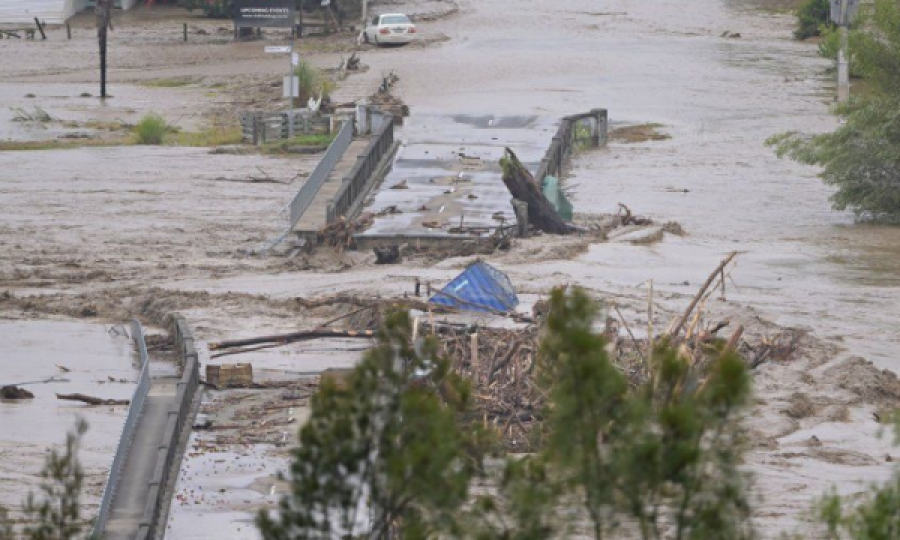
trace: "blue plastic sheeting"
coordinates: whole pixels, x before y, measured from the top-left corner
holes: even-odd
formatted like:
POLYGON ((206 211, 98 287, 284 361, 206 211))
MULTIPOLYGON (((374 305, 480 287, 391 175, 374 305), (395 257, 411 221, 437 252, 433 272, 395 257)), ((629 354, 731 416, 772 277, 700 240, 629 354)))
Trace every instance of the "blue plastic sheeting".
POLYGON ((478 261, 469 266, 466 270, 430 299, 430 303, 452 307, 462 310, 485 312, 512 312, 519 303, 517 296, 510 280, 505 274, 484 262, 478 261))

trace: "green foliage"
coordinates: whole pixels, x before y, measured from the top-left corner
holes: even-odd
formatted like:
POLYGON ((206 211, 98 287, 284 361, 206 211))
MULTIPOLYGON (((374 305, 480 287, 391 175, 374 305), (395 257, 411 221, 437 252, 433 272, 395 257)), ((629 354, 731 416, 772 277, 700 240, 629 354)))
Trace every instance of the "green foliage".
POLYGON ((310 98, 328 97, 335 90, 336 86, 334 82, 329 79, 318 69, 306 62, 302 61, 294 69, 294 74, 298 79, 298 99, 304 107, 310 98))
POLYGON ((462 522, 461 533, 456 536, 476 540, 514 539, 519 540, 542 540, 553 537, 558 531, 559 525, 553 518, 562 487, 551 474, 548 463, 542 456, 528 456, 520 459, 511 458, 506 461, 496 494, 479 496, 462 522))
POLYGON ((461 430, 458 417, 469 407, 470 387, 449 370, 448 362, 438 356, 434 337, 411 341, 411 325, 407 314, 392 315, 379 335, 379 343, 355 370, 344 387, 326 382, 312 400, 310 421, 300 431, 300 442, 291 471, 291 495, 282 500, 277 515, 260 514, 259 523, 265 540, 344 538, 370 529, 382 539, 393 529, 398 529, 403 538, 426 538, 435 530, 451 527, 458 509, 466 501, 469 481, 481 457, 476 454, 482 442, 478 430, 461 430), (428 372, 424 379, 416 375, 428 372))
POLYGON ((794 37, 799 40, 821 35, 822 29, 831 27, 830 18, 830 7, 829 0, 805 0, 797 11, 797 25, 794 33, 794 37))
POLYGON ((85 536, 86 529, 80 515, 81 504, 80 497, 84 480, 84 474, 78 458, 78 453, 82 438, 87 430, 87 423, 80 419, 73 431, 68 432, 64 452, 52 448, 46 459, 41 475, 43 479, 38 497, 30 493, 23 507, 26 523, 18 537, 10 524, 6 510, 0 507, 0 540, 74 540, 85 536))
POLYGON ((179 0, 178 5, 190 11, 197 9, 202 10, 207 17, 214 18, 233 18, 233 4, 232 0, 179 0))
POLYGON ((633 519, 642 539, 752 539, 746 474, 738 469, 742 449, 739 415, 749 396, 749 376, 742 360, 733 354, 722 354, 693 366, 665 342, 659 345, 649 359, 650 381, 635 388, 606 354, 606 337, 594 330, 597 305, 578 289, 570 293, 555 290, 536 368, 539 388, 548 397, 541 453, 519 459, 507 459, 493 489, 472 493, 472 479, 479 470, 487 438, 473 423, 463 427, 471 391, 438 355, 433 337, 412 341, 408 315, 392 315, 379 336, 379 343, 340 387, 326 380, 312 401, 312 416, 301 432, 291 471, 291 494, 282 500, 277 515, 260 514, 259 523, 265 540, 356 538, 439 538, 539 540, 567 535, 569 525, 555 516, 561 507, 582 506, 593 528, 593 537, 599 539, 618 530, 623 517, 633 519))
POLYGON ((172 128, 161 115, 154 113, 150 113, 143 116, 137 124, 134 129, 137 144, 150 145, 161 145, 166 134, 172 128))
MULTIPOLYGON (((844 500, 834 492, 821 501, 819 509, 821 518, 828 527, 829 538, 833 540, 889 540, 900 538, 900 471, 895 471, 891 478, 882 485, 873 486, 858 505, 844 500)), ((900 423, 895 428, 896 436, 900 437, 900 423)))
POLYGON ((861 219, 896 222, 900 219, 900 68, 900 6, 893 0, 875 0, 874 5, 863 5, 855 28, 850 32, 849 45, 853 69, 866 80, 867 92, 853 96, 850 102, 836 108, 836 114, 842 118, 842 124, 835 132, 813 136, 789 133, 770 138, 768 144, 775 146, 778 156, 787 156, 800 162, 823 167, 822 178, 825 183, 837 187, 831 201, 837 210, 851 209, 861 219))
POLYGON ((754 535, 750 524, 745 475, 738 470, 741 448, 737 417, 749 395, 749 377, 742 361, 733 354, 723 354, 703 368, 689 365, 676 349, 664 343, 657 347, 650 361, 652 372, 651 381, 630 391, 623 373, 607 358, 605 337, 593 330, 597 306, 579 289, 569 295, 558 289, 552 295, 547 337, 542 342, 539 369, 551 397, 546 455, 568 490, 582 495, 584 507, 592 522, 594 537, 599 539, 616 529, 620 513, 636 519, 642 539, 661 539, 663 523, 672 524, 674 538, 750 538, 754 535))

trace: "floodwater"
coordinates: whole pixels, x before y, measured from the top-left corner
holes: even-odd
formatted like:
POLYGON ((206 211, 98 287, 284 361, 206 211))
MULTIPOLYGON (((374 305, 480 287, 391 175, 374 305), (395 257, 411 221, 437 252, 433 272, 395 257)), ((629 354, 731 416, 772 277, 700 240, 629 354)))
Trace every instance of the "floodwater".
POLYGON ((85 471, 84 515, 90 516, 95 514, 127 413, 127 407, 90 407, 78 402, 57 400, 55 393, 81 393, 106 399, 130 399, 133 393, 138 372, 134 364, 136 360, 131 340, 124 334, 111 332, 103 325, 67 322, 35 321, 0 321, 0 386, 46 380, 53 377, 58 381, 45 384, 28 384, 21 386, 34 394, 34 399, 0 402, 0 504, 16 511, 28 492, 36 488, 47 450, 65 442, 66 433, 72 429, 79 418, 87 420, 89 428, 78 456, 85 471))
POLYGON ((576 260, 510 267, 517 281, 540 282, 556 272, 572 276, 587 287, 636 287, 653 278, 658 290, 690 295, 728 251, 739 250, 736 286, 728 298, 753 305, 780 324, 813 327, 820 336, 842 336, 848 348, 881 366, 900 371, 896 350, 900 342, 900 228, 855 224, 851 213, 831 211, 829 197, 832 190, 815 177, 816 169, 777 159, 764 142, 769 136, 789 130, 817 132, 833 129, 835 121, 828 111, 835 92, 826 61, 817 56, 815 46, 791 41, 791 16, 752 9, 747 3, 718 1, 574 0, 553 4, 497 0, 463 4, 463 15, 446 22, 451 41, 425 56, 402 50, 368 59, 375 70, 398 65, 402 94, 416 114, 535 114, 561 116, 598 107, 608 108, 612 124, 653 122, 662 124, 672 140, 636 145, 611 144, 609 150, 590 153, 577 161, 573 177, 576 212, 614 212, 618 202, 663 221, 678 220, 688 235, 643 250, 601 243, 576 260), (742 34, 738 40, 720 37, 725 30, 742 34))

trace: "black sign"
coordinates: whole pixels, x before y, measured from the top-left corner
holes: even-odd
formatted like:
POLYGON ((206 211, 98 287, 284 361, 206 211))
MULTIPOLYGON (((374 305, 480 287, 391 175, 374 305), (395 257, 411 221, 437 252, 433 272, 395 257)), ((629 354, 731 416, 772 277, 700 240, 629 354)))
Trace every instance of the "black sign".
POLYGON ((234 7, 235 18, 234 22, 236 27, 285 27, 289 28, 293 26, 295 19, 296 0, 234 0, 234 7))

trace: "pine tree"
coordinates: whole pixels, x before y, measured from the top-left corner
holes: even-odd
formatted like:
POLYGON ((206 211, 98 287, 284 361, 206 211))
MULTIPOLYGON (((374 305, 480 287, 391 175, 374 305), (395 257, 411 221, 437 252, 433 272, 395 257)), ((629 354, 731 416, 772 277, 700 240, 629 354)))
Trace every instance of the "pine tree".
POLYGON ((23 506, 26 523, 18 536, 9 522, 7 511, 0 506, 0 540, 75 540, 86 537, 87 528, 80 514, 81 507, 80 498, 83 486, 84 474, 78 458, 78 453, 82 438, 87 430, 87 423, 80 419, 74 430, 68 433, 64 451, 52 449, 46 459, 41 475, 43 479, 38 496, 30 493, 23 506))
POLYGON ((277 517, 262 512, 258 520, 265 540, 369 538, 426 538, 434 530, 451 529, 461 505, 467 500, 469 481, 480 459, 471 453, 481 447, 477 430, 461 428, 460 418, 469 404, 470 388, 449 370, 448 362, 437 354, 437 343, 433 337, 412 341, 410 320, 405 313, 389 316, 378 342, 342 387, 326 380, 312 401, 310 421, 300 431, 300 446, 295 450, 290 479, 292 493, 281 501, 277 517))
POLYGON ((632 517, 643 539, 661 539, 666 525, 673 529, 667 537, 682 539, 725 538, 739 540, 753 537, 746 475, 737 470, 742 451, 739 415, 749 395, 749 376, 742 360, 732 353, 715 353, 712 361, 704 365, 691 365, 676 348, 663 343, 656 348, 650 361, 651 376, 649 382, 632 388, 622 371, 609 360, 604 336, 593 330, 598 307, 581 290, 571 292, 553 291, 547 335, 541 346, 540 369, 551 398, 545 456, 571 494, 580 495, 596 539, 605 538, 616 529, 622 516, 632 517))

